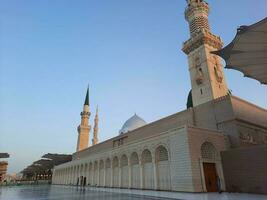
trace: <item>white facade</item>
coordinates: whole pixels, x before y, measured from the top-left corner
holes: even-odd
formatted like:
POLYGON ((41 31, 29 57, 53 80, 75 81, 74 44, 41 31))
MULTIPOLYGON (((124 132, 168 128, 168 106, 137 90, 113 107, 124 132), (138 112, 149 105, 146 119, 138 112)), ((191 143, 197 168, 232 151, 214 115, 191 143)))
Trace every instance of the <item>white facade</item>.
POLYGON ((77 185, 83 185, 109 187, 130 188, 158 190, 177 191, 198 192, 205 191, 205 178, 195 176, 195 173, 202 174, 200 163, 203 159, 201 153, 202 144, 211 144, 212 148, 208 155, 217 155, 210 158, 209 162, 214 162, 217 166, 218 173, 223 181, 223 175, 221 169, 220 157, 218 152, 225 148, 224 141, 224 136, 219 132, 202 129, 197 129, 192 127, 182 126, 154 136, 140 139, 118 147, 104 149, 100 152, 80 158, 76 157, 73 161, 55 167, 53 177, 52 184, 77 185), (198 154, 193 156, 195 147, 189 145, 200 140, 198 154), (195 132, 199 132, 199 136, 190 137, 195 132), (202 185, 200 188, 195 186, 199 184, 202 185), (198 162, 198 166, 193 164, 198 162), (206 132, 204 135, 202 132, 206 132))

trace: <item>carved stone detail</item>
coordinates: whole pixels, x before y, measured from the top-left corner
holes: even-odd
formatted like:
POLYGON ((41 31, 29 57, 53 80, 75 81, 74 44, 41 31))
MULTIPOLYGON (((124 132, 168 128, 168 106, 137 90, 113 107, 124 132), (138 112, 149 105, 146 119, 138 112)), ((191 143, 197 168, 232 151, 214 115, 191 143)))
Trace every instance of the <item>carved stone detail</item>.
POLYGON ((241 133, 240 131, 239 136, 240 140, 245 143, 252 144, 257 144, 253 137, 250 133, 241 133))

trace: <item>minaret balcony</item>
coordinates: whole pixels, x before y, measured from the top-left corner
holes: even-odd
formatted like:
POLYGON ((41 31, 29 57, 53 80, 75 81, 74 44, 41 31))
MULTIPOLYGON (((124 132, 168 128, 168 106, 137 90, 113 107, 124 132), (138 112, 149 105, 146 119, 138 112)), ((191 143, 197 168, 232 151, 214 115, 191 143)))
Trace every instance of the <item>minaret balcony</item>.
POLYGON ((90 116, 91 113, 86 111, 84 111, 79 114, 82 116, 90 116))
POLYGON ((221 38, 204 29, 197 31, 189 40, 187 40, 183 45, 183 49, 182 49, 184 53, 188 54, 196 49, 201 46, 205 44, 207 44, 218 50, 222 48, 223 44, 221 38))

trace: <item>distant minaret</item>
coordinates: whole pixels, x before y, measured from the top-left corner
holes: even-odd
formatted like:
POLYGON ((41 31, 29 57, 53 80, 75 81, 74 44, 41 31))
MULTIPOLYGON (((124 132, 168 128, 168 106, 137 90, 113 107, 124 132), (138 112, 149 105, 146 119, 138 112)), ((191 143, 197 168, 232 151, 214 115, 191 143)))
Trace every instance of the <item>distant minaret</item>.
POLYGON ((78 138, 76 151, 80 151, 87 148, 88 146, 89 138, 89 134, 91 127, 89 124, 89 118, 91 114, 89 110, 89 88, 88 86, 86 96, 83 108, 83 111, 80 113, 81 117, 81 123, 78 127, 78 138))
POLYGON ((190 30, 190 39, 184 43, 183 50, 188 56, 190 74, 192 90, 193 106, 197 106, 198 105, 212 100, 228 94, 228 87, 227 87, 220 58, 217 56, 210 53, 210 52, 215 51, 222 48, 223 43, 220 37, 213 35, 210 30, 209 21, 208 23, 209 5, 203 0, 187 0, 188 5, 185 11, 185 17, 189 24, 190 30))
POLYGON ((93 134, 92 145, 94 145, 98 143, 98 123, 99 119, 98 114, 98 107, 97 105, 96 113, 94 121, 94 127, 93 134))

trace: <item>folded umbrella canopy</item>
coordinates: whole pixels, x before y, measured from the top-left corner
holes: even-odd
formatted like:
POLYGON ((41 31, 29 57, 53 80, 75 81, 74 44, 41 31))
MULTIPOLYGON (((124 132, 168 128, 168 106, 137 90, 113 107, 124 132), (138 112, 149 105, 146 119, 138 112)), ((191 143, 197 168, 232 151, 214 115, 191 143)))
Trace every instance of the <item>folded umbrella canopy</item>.
POLYGON ((0 153, 0 158, 9 158, 9 154, 7 153, 0 153))
POLYGON ((235 37, 231 43, 222 49, 218 51, 212 52, 213 53, 220 56, 225 60, 226 64, 226 68, 233 69, 240 71, 244 74, 245 77, 249 77, 257 80, 263 84, 267 84, 267 18, 266 18, 252 25, 248 26, 242 26, 238 28, 237 33, 235 37))

